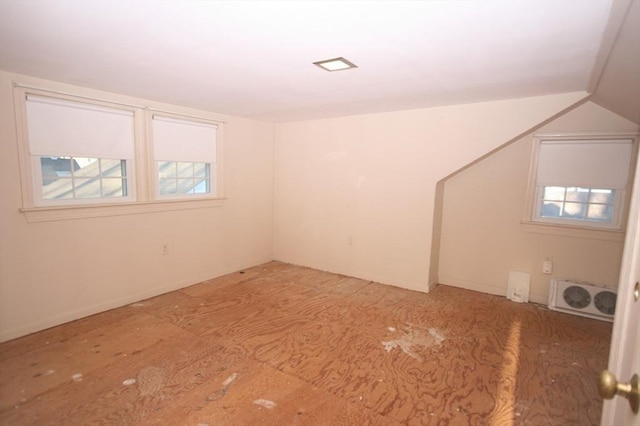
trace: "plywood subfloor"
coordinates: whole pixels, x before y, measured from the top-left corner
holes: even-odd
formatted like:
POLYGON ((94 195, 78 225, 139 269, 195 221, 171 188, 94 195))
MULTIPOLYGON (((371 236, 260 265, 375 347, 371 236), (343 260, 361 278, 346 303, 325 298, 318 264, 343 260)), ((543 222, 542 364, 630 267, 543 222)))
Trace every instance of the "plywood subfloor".
POLYGON ((282 263, 273 262, 24 337, 0 345, 0 424, 5 425, 348 425, 599 425, 602 402, 597 395, 596 376, 606 365, 612 324, 550 311, 538 306, 517 304, 499 297, 443 286, 424 294, 282 263))

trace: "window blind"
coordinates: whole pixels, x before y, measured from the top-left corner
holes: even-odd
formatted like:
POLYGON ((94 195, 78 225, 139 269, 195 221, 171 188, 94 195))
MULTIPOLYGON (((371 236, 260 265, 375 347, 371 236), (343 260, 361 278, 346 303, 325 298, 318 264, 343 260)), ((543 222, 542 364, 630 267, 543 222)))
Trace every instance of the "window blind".
POLYGON ((573 186, 591 188, 622 189, 626 187, 632 155, 632 139, 616 139, 614 140, 542 140, 540 147, 536 181, 539 186, 573 186))
POLYGON ((183 120, 153 115, 153 135, 154 155, 156 160, 167 161, 203 162, 216 163, 216 149, 217 125, 200 122, 183 120))
POLYGON ((28 121, 28 135, 30 154, 41 156, 67 156, 120 159, 134 159, 133 112, 115 108, 111 108, 90 104, 50 98, 41 96, 28 95, 26 104, 28 121))

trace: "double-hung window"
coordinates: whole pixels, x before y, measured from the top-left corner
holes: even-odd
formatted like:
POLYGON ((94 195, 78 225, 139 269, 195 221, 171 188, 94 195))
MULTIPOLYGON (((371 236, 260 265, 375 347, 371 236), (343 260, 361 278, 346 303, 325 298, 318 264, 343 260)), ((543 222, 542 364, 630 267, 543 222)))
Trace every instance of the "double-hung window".
POLYGON ((537 163, 535 173, 535 185, 533 198, 532 221, 538 222, 610 229, 621 229, 622 220, 630 169, 634 152, 634 138, 561 138, 551 137, 537 139, 537 163))
POLYGON ((218 149, 217 136, 218 126, 214 123, 154 114, 152 121, 153 149, 157 183, 156 196, 162 199, 172 198, 176 199, 188 197, 218 197, 218 169, 217 165, 218 149))
POLYGON ((131 201, 133 188, 134 131, 133 111, 58 98, 29 94, 26 98, 26 105, 29 158, 32 172, 33 200, 34 207, 42 206, 131 201))
POLYGON ((69 218, 92 217, 160 211, 171 209, 210 207, 222 205, 222 122, 208 116, 204 111, 201 117, 183 116, 181 109, 160 112, 149 106, 124 104, 119 102, 60 93, 43 89, 22 87, 16 83, 15 100, 24 213, 29 221, 59 220, 69 218))

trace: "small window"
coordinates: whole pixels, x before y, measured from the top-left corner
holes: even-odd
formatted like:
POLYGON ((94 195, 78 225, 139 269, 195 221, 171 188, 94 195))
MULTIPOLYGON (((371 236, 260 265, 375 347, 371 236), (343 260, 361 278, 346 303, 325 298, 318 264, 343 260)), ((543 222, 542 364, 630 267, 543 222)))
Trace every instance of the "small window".
POLYGON ((217 135, 217 125, 213 123, 172 118, 158 115, 153 115, 153 146, 157 175, 157 195, 161 198, 214 197, 219 195, 217 174, 219 171, 217 165, 218 150, 217 135))
POLYGON ((35 206, 45 206, 90 203, 112 203, 132 200, 131 194, 132 182, 130 171, 133 167, 134 150, 133 129, 133 112, 99 105, 57 98, 29 94, 26 98, 28 145, 31 162, 35 206))
POLYGON ((620 229, 625 193, 627 186, 633 151, 633 139, 538 139, 532 221, 575 225, 599 228, 620 229))

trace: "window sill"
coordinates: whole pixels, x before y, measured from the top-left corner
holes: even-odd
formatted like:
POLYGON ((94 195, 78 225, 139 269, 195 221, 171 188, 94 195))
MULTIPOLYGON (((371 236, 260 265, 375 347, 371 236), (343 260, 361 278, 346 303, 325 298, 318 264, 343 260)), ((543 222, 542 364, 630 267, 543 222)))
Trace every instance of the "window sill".
POLYGON ((600 229, 576 226, 534 222, 522 220, 521 223, 524 231, 526 232, 566 237, 608 241, 619 242, 624 242, 625 232, 621 230, 607 229, 600 229))
POLYGON ((24 213, 28 222, 32 223, 54 221, 116 216, 152 213, 170 211, 195 209, 219 207, 223 205, 225 198, 216 198, 214 199, 176 200, 111 204, 82 205, 26 208, 20 209, 20 212, 24 213))

